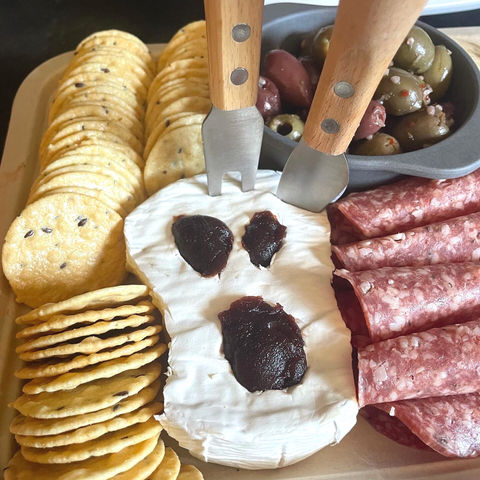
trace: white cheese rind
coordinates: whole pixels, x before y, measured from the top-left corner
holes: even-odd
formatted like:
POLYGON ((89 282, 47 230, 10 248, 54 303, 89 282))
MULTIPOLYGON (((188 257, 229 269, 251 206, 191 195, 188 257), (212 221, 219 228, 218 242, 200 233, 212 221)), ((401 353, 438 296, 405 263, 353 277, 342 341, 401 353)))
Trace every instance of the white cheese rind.
POLYGON ((339 442, 355 424, 358 411, 351 362, 350 334, 341 318, 330 283, 333 267, 330 257, 330 227, 325 214, 313 214, 282 202, 274 195, 280 174, 270 171, 259 171, 255 190, 242 194, 236 175, 226 176, 221 197, 208 197, 204 175, 181 181, 162 190, 141 205, 127 217, 125 224, 129 268, 153 289, 154 301, 164 314, 166 328, 172 339, 169 355, 170 372, 164 391, 164 413, 159 418, 166 431, 195 456, 205 461, 246 469, 276 468, 298 462, 324 447, 339 442), (222 336, 218 313, 229 308, 230 303, 246 295, 261 296, 271 304, 280 303, 286 312, 294 316, 301 330, 309 367, 300 384, 287 390, 250 393, 236 381, 229 364, 222 354, 222 336), (203 278, 184 261, 176 248, 171 231, 173 216, 200 214, 213 216, 225 222, 236 238, 226 267, 219 277, 203 278), (269 269, 259 269, 253 266, 241 244, 246 225, 256 211, 270 210, 287 229, 287 237, 269 269))

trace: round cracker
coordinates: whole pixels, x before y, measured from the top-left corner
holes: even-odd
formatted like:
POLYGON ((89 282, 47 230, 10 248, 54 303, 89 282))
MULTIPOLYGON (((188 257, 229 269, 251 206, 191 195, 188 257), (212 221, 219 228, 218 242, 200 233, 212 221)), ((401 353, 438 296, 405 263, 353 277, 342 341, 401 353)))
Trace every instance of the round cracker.
POLYGON ((13 403, 13 407, 25 416, 48 419, 53 418, 61 418, 93 412, 110 407, 135 394, 152 383, 160 376, 162 368, 159 362, 153 362, 137 370, 129 370, 108 379, 100 379, 80 386, 72 390, 66 390, 53 393, 46 392, 36 395, 30 395, 24 394, 13 403))
POLYGON ((137 393, 124 399, 120 402, 101 410, 62 418, 39 418, 27 417, 21 414, 17 415, 12 422, 10 429, 11 434, 26 436, 54 436, 69 432, 113 419, 121 415, 132 412, 142 407, 155 400, 161 388, 161 381, 158 379, 152 383, 143 388, 137 393))
POLYGON ((191 125, 178 128, 164 134, 158 141, 148 157, 144 173, 145 177, 145 184, 148 194, 152 195, 161 188, 182 178, 189 177, 201 173, 205 171, 205 165, 201 133, 201 125, 191 125))
POLYGON ((139 409, 139 410, 121 415, 109 420, 84 427, 72 432, 57 435, 43 436, 31 436, 15 435, 18 445, 35 448, 51 448, 87 442, 98 438, 105 434, 127 428, 133 425, 144 423, 163 410, 163 404, 159 402, 155 402, 139 409))
POLYGON ((136 36, 128 32, 116 29, 112 29, 108 30, 104 30, 93 33, 82 40, 77 46, 76 51, 80 49, 92 39, 100 39, 105 37, 109 37, 113 38, 117 37, 133 42, 139 46, 145 52, 149 53, 149 50, 146 44, 136 36))
POLYGON ((11 225, 6 236, 2 254, 2 263, 3 271, 16 295, 18 302, 25 303, 34 309, 48 302, 57 302, 85 292, 119 284, 126 275, 125 264, 125 242, 123 234, 123 219, 116 213, 94 198, 76 194, 59 194, 49 196, 27 206, 11 225))
POLYGON ((100 378, 110 378, 122 372, 139 368, 154 361, 162 355, 167 349, 166 344, 160 344, 148 348, 140 352, 127 357, 123 357, 117 358, 81 369, 80 371, 70 372, 64 374, 57 377, 45 378, 36 378, 24 385, 23 391, 28 394, 39 394, 43 392, 54 392, 66 390, 72 390, 83 384, 93 381, 100 378))
MULTIPOLYGON (((34 362, 15 372, 16 377, 22 379, 30 379, 47 377, 51 377, 68 373, 68 372, 121 357, 129 356, 157 344, 160 339, 160 335, 153 335, 142 340, 122 345, 116 348, 112 348, 107 351, 103 351, 89 355, 76 355, 75 357, 61 361, 57 358, 43 362, 34 362)), ((161 326, 154 326, 157 331, 161 331, 161 326)))
POLYGON ((205 37, 201 37, 189 40, 183 44, 178 46, 166 60, 163 68, 168 67, 172 62, 185 59, 192 59, 194 58, 207 59, 207 41, 205 37))
POLYGON ((95 309, 100 309, 126 304, 149 296, 149 290, 147 286, 143 285, 121 285, 88 292, 65 300, 57 303, 46 304, 27 313, 15 319, 17 324, 37 324, 45 321, 51 318, 55 315, 61 314, 78 313, 86 310, 95 309))
MULTIPOLYGON (((182 465, 180 469, 179 476, 178 474, 177 480, 204 480, 203 474, 195 467, 192 465, 182 465)), ((155 475, 152 480, 156 479, 155 475)))
POLYGON ((164 457, 161 463, 158 467, 153 473, 149 480, 176 480, 180 471, 181 465, 180 459, 173 449, 169 447, 166 447, 164 457))

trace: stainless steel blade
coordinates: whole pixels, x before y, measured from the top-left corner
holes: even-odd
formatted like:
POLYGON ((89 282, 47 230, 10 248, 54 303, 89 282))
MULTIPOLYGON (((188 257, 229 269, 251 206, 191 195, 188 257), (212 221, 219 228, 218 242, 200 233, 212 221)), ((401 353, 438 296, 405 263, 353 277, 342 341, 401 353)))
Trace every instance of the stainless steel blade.
POLYGON ((213 196, 220 195, 223 176, 226 172, 237 171, 241 173, 242 181, 242 190, 246 191, 254 189, 263 134, 263 118, 255 106, 237 110, 225 111, 213 107, 204 121, 202 128, 202 135, 205 158, 209 195, 213 196))
POLYGON ((308 146, 302 138, 299 143, 292 152, 284 168, 277 191, 277 196, 285 202, 313 212, 319 212, 325 209, 329 203, 338 199, 343 193, 348 185, 349 175, 349 168, 345 155, 327 155, 308 146))

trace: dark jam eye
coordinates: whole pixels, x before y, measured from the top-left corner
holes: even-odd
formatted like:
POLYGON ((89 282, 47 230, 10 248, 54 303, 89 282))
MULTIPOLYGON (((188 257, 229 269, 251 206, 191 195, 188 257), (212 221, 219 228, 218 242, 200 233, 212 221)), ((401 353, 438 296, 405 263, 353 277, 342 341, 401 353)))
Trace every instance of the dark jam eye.
POLYGON ((244 236, 242 238, 242 245, 249 254, 251 263, 256 266, 268 267, 271 263, 274 254, 278 252, 283 244, 283 240, 286 235, 286 227, 280 224, 275 216, 269 211, 255 213, 250 222, 246 227, 244 236))
POLYGON ((214 217, 199 215, 183 216, 175 217, 172 227, 172 231, 176 245, 181 255, 190 266, 204 277, 211 277, 220 273, 226 266, 230 252, 231 252, 234 238, 232 233, 227 226, 220 220, 214 217))
POLYGON ((264 301, 262 297, 244 297, 232 303, 229 309, 218 315, 222 325, 223 345, 224 353, 230 364, 237 381, 249 391, 279 390, 293 386, 300 382, 307 368, 306 358, 303 341, 300 329, 292 316, 286 313, 280 304, 272 306, 264 301))

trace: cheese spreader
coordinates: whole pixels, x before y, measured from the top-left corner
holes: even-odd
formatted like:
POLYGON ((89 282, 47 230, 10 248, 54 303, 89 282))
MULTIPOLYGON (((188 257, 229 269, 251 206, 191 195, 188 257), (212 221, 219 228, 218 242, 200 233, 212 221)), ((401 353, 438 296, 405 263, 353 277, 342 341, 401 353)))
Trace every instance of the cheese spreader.
POLYGON ((328 53, 305 126, 304 135, 289 157, 282 174, 276 195, 283 201, 313 212, 320 212, 331 202, 339 198, 347 188, 349 176, 348 163, 345 152, 382 77, 387 70, 397 50, 426 4, 427 0, 340 0, 328 53))
POLYGON ((261 37, 263 10, 263 0, 204 0, 205 7, 209 69, 210 96, 213 105, 202 126, 202 135, 208 184, 208 191, 211 196, 220 195, 223 176, 226 172, 235 171, 241 172, 243 192, 254 188, 263 134, 263 119, 256 106, 260 61, 261 37))

